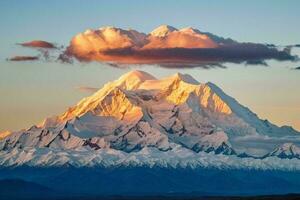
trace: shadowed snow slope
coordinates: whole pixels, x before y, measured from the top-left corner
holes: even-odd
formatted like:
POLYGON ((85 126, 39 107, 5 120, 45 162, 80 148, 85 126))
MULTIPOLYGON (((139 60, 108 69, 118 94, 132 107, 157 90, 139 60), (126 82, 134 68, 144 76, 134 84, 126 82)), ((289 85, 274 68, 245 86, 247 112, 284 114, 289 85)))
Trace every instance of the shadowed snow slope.
POLYGON ((295 145, 292 143, 284 143, 284 144, 277 148, 272 152, 266 155, 266 157, 271 156, 273 156, 281 158, 286 158, 291 159, 296 158, 300 159, 300 148, 295 145))
MULTIPOLYGON (((186 166, 242 167, 251 168, 285 168, 292 169, 300 163, 299 156, 293 156, 298 148, 293 146, 284 151, 287 156, 279 156, 273 152, 262 158, 262 155, 256 155, 252 147, 254 141, 246 138, 256 138, 256 142, 262 143, 259 150, 266 153, 279 144, 285 143, 289 140, 299 140, 299 133, 292 129, 285 127, 281 128, 265 120, 259 119, 256 114, 240 104, 234 99, 225 94, 222 90, 212 83, 200 83, 191 76, 179 73, 159 80, 146 72, 138 71, 133 71, 121 76, 118 80, 107 83, 102 88, 92 95, 83 99, 77 104, 60 115, 46 119, 42 124, 24 130, 3 135, 0 141, 0 156, 2 165, 64 165, 69 164, 80 166, 130 164, 139 165, 186 166), (294 166, 288 161, 283 161, 284 158, 296 158, 294 166)), ((161 34, 167 30, 163 29, 154 34, 161 34)))

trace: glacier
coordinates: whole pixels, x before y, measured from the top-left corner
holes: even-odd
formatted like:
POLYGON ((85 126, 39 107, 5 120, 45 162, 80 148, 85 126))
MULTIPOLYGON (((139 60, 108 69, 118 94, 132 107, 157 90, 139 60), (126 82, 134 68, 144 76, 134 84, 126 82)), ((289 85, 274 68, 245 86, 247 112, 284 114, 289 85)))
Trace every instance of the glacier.
POLYGON ((0 166, 5 167, 20 166, 43 167, 59 167, 63 166, 84 167, 102 167, 109 168, 118 166, 135 167, 141 167, 190 168, 242 169, 255 170, 277 170, 296 171, 300 169, 300 151, 298 146, 300 142, 300 133, 288 126, 279 127, 266 120, 262 120, 253 112, 228 95, 221 89, 213 83, 200 83, 190 75, 178 73, 162 79, 157 79, 144 71, 132 71, 122 76, 117 80, 108 83, 92 95, 83 99, 60 115, 47 118, 41 123, 24 130, 12 132, 5 132, 0 134, 0 166))

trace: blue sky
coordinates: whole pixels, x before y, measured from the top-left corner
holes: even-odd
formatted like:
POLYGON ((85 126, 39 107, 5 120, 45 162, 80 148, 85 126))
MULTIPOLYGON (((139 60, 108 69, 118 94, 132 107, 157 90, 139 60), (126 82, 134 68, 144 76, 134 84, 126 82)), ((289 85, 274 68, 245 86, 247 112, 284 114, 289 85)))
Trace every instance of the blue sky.
MULTIPOLYGON (((63 65, 58 63, 26 62, 15 63, 5 61, 8 57, 16 55, 35 55, 35 52, 15 45, 16 43, 39 39, 66 45, 68 44, 72 36, 89 28, 97 28, 102 26, 109 25, 125 28, 131 28, 147 33, 162 24, 168 24, 179 28, 189 26, 243 42, 252 42, 282 44, 300 44, 300 28, 299 24, 300 14, 300 1, 296 0, 259 0, 246 1, 228 0, 218 0, 202 1, 198 0, 172 1, 168 0, 160 1, 140 1, 134 0, 128 1, 64 0, 53 0, 49 1, 31 0, 24 1, 14 0, 0 0, 0 7, 0 97, 0 130, 25 128, 40 121, 47 116, 61 113, 67 108, 88 94, 81 93, 74 88, 81 86, 101 87, 105 82, 114 79, 133 68, 119 69, 114 69, 98 63, 71 65, 63 65)), ((197 69, 180 69, 180 73, 189 73, 201 82, 211 81, 217 84, 243 104, 249 107, 263 118, 267 118, 279 125, 287 124, 292 125, 300 130, 300 92, 298 92, 300 81, 299 77, 300 71, 291 70, 292 67, 298 67, 300 63, 270 62, 270 67, 255 66, 255 67, 231 65, 226 69, 213 69, 209 70, 197 69)), ((149 66, 141 69, 160 77, 166 75, 171 75, 177 71, 149 66)))
POLYGON ((300 28, 299 24, 300 14, 299 10, 300 6, 300 1, 294 0, 280 1, 282 0, 263 0, 241 1, 235 0, 221 1, 217 0, 203 1, 199 0, 173 1, 168 0, 160 1, 144 1, 140 0, 122 1, 113 0, 109 1, 91 0, 86 1, 82 0, 54 0, 50 1, 28 0, 24 1, 12 0, 2 0, 0 4, 1 44, 4 41, 14 42, 39 38, 60 43, 67 43, 74 34, 82 31, 88 28, 96 28, 105 25, 111 25, 126 28, 134 28, 141 31, 147 32, 161 24, 168 24, 178 27, 192 26, 204 31, 208 31, 226 37, 230 37, 240 41, 263 42, 282 44, 289 44, 300 43, 300 28))

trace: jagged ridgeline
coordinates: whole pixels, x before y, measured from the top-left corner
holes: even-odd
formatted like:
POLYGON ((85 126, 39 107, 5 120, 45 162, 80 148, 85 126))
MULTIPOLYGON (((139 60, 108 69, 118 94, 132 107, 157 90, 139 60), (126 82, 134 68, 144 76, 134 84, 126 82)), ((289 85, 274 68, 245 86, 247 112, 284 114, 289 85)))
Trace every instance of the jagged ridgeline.
POLYGON ((121 76, 118 80, 107 83, 102 88, 92 95, 83 99, 77 104, 58 116, 48 118, 42 123, 25 130, 14 132, 5 132, 0 135, 0 165, 5 166, 23 165, 36 166, 60 166, 64 165, 81 166, 96 166, 133 165, 185 167, 250 168, 300 169, 299 148, 295 144, 291 144, 290 140, 299 139, 299 132, 287 126, 279 127, 266 120, 262 120, 254 113, 223 92, 220 88, 212 83, 200 83, 191 76, 178 73, 169 77, 158 79, 145 72, 139 71, 133 71, 121 76))

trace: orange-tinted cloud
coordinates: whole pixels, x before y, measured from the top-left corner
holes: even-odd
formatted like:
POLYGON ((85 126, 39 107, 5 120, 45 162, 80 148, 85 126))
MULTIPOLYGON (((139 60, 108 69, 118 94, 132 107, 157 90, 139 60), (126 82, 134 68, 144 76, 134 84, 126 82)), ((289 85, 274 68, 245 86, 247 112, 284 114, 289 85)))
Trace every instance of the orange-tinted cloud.
POLYGON ((35 56, 16 56, 8 59, 6 60, 15 61, 20 61, 39 60, 49 62, 62 61, 66 62, 66 60, 71 60, 71 58, 64 56, 65 55, 61 53, 65 50, 63 50, 63 46, 58 47, 52 43, 40 40, 33 40, 33 41, 22 43, 20 43, 16 44, 24 47, 28 47, 33 49, 37 51, 39 55, 35 56))
POLYGON ((35 56, 15 56, 8 59, 10 61, 34 61, 39 59, 39 57, 35 56))
POLYGON ((81 61, 115 61, 120 63, 137 64, 147 64, 156 63, 160 64, 165 63, 205 63, 228 62, 232 62, 237 63, 242 62, 246 62, 250 64, 258 64, 265 63, 262 61, 266 59, 289 60, 293 60, 294 57, 283 51, 279 51, 273 48, 269 48, 258 44, 250 44, 244 45, 239 45, 216 48, 195 48, 191 49, 187 48, 169 48, 147 49, 122 48, 118 49, 110 49, 100 52, 90 52, 87 54, 82 54, 78 55, 68 51, 67 50, 67 55, 74 56, 81 61))
POLYGON ((219 46, 217 42, 213 41, 209 36, 195 29, 191 28, 186 28, 179 30, 169 26, 161 26, 151 32, 147 38, 148 42, 143 46, 143 49, 169 48, 215 48, 219 46))
POLYGON ((49 49, 56 48, 56 46, 52 43, 40 40, 34 40, 32 41, 18 44, 25 47, 40 48, 45 48, 49 49))
POLYGON ((74 88, 81 92, 93 93, 97 91, 98 90, 100 89, 98 88, 91 87, 85 86, 81 86, 74 88))
POLYGON ((265 59, 288 60, 293 60, 296 58, 287 51, 280 51, 275 48, 264 44, 246 43, 240 43, 230 39, 225 39, 209 33, 202 32, 192 28, 177 29, 173 27, 164 25, 157 28, 147 35, 134 30, 125 30, 118 28, 110 27, 106 27, 95 30, 88 30, 73 37, 68 47, 63 56, 68 57, 74 57, 81 61, 110 61, 120 63, 134 63, 138 64, 149 63, 205 63, 228 62, 237 62, 262 63, 265 59))

